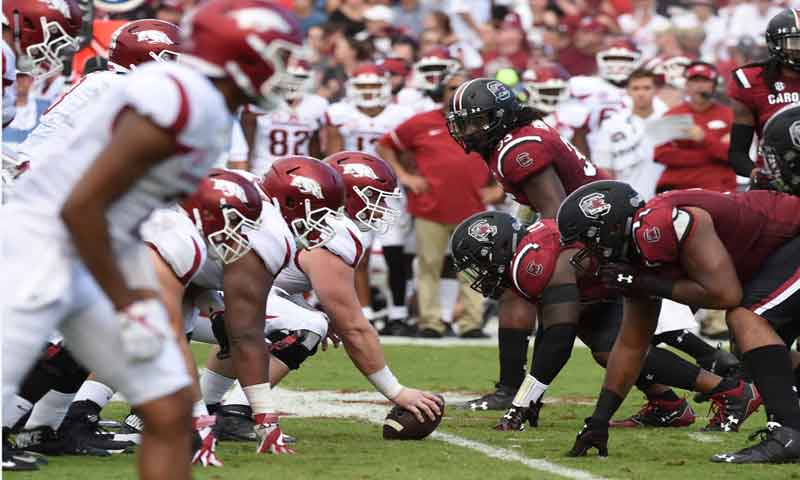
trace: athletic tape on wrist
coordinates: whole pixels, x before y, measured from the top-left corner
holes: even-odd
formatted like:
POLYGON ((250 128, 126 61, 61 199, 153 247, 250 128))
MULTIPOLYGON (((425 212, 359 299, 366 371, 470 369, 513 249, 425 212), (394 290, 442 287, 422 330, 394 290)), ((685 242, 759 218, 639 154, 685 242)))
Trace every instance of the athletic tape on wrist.
POLYGON ((367 376, 367 378, 374 387, 384 395, 387 399, 391 400, 397 396, 402 391, 403 387, 395 376, 391 371, 388 366, 384 366, 382 369, 367 376))

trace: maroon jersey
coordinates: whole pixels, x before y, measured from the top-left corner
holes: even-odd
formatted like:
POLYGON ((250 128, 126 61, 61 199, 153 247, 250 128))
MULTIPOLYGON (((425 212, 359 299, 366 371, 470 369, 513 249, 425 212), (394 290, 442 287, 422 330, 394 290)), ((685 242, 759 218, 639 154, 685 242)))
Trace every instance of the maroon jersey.
MULTIPOLYGON (((530 226, 527 233, 520 241, 512 259, 510 273, 515 290, 525 298, 534 302, 538 300, 541 294, 549 284, 555 269, 558 258, 564 250, 581 248, 581 244, 562 246, 560 242, 560 236, 556 222, 551 219, 544 219, 530 226)), ((577 282, 582 302, 591 302, 614 297, 599 280, 598 276, 588 273, 579 275, 577 282)))
POLYGON ((800 233, 800 197, 768 191, 754 191, 735 193, 721 193, 695 189, 668 192, 655 197, 636 213, 632 229, 634 244, 645 266, 667 268, 685 278, 685 272, 680 265, 680 254, 682 243, 691 236, 694 226, 692 215, 685 207, 695 207, 708 211, 713 221, 716 232, 732 259, 741 283, 747 282, 771 253, 800 233))
POLYGON ((740 102, 753 112, 758 137, 762 138, 762 129, 769 118, 777 111, 788 104, 800 102, 800 78, 795 78, 780 74, 777 80, 770 86, 763 77, 764 66, 754 66, 737 68, 731 73, 732 80, 728 85, 728 96, 740 102))
POLYGON ((560 179, 567 194, 587 183, 597 180, 609 179, 607 175, 593 164, 567 140, 560 136, 558 132, 542 121, 537 120, 530 125, 523 126, 506 135, 496 148, 489 163, 491 170, 506 192, 511 194, 517 202, 533 207, 529 202, 523 188, 524 182, 530 177, 538 174, 552 165, 560 179))

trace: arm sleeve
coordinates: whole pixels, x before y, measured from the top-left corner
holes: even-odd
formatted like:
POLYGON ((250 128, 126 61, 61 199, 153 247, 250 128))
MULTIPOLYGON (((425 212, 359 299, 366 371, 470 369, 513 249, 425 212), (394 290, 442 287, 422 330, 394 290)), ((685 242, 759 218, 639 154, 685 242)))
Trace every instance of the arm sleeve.
POLYGON ((728 158, 736 174, 745 177, 750 177, 752 170, 756 167, 749 154, 755 129, 751 125, 733 124, 730 136, 731 139, 728 151, 728 158))

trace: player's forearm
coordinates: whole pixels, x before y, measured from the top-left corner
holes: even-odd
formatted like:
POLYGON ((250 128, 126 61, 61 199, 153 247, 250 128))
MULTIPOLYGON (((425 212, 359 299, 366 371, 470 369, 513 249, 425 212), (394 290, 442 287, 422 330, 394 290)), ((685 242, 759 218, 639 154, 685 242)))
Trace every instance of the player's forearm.
POLYGON ((353 363, 364 376, 368 376, 380 370, 386 366, 384 355, 378 336, 374 329, 367 321, 367 326, 356 326, 342 330, 337 332, 342 340, 343 344, 348 355, 353 363))
MULTIPOLYGON (((623 337, 625 327, 624 322, 622 329, 615 343, 609 356, 603 385, 603 389, 613 393, 621 400, 625 398, 636 381, 640 373, 644 359, 649 347, 649 342, 636 342, 626 341, 623 337)), ((610 421, 618 406, 599 405, 592 417, 610 421)))
POLYGON ((679 279, 673 284, 671 299, 679 303, 699 308, 718 309, 726 309, 735 307, 739 305, 741 301, 741 288, 732 288, 726 283, 718 282, 712 287, 705 287, 700 283, 690 279, 679 279))

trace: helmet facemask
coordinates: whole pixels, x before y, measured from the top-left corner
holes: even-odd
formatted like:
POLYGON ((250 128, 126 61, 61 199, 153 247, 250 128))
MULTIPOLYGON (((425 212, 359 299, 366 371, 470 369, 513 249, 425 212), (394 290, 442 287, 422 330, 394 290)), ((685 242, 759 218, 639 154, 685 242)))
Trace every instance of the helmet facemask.
POLYGON ((364 202, 364 207, 355 214, 355 218, 359 226, 376 232, 380 234, 386 233, 391 225, 399 218, 402 212, 399 209, 388 207, 388 201, 393 200, 398 200, 402 198, 402 193, 398 187, 393 191, 389 191, 381 190, 371 186, 360 188, 354 185, 353 189, 357 195, 364 202))
POLYGON ((221 211, 224 222, 224 227, 217 231, 207 235, 208 243, 214 253, 223 263, 228 264, 233 263, 250 251, 251 247, 247 232, 259 230, 261 224, 259 219, 255 221, 248 219, 235 208, 228 206, 222 206, 221 211))
POLYGON ((386 106, 391 101, 391 86, 388 81, 382 81, 362 80, 357 77, 350 80, 348 84, 348 95, 356 106, 363 108, 373 108, 386 106))
POLYGON ((503 116, 503 109, 489 111, 480 111, 469 113, 465 110, 454 112, 452 111, 447 114, 447 121, 448 129, 451 135, 462 147, 468 153, 473 151, 481 152, 490 148, 497 141, 495 133, 499 129, 501 122, 498 118, 503 116))
POLYGON ((310 200, 305 198, 304 203, 305 218, 296 218, 290 222, 290 226, 297 242, 301 247, 309 250, 323 246, 335 236, 335 230, 329 225, 328 221, 332 219, 337 220, 341 218, 343 209, 333 210, 327 207, 323 207, 316 209, 312 209, 310 200))
POLYGON ((525 89, 528 95, 528 104, 533 108, 539 111, 547 114, 555 112, 559 104, 569 98, 569 93, 566 82, 562 80, 549 80, 544 82, 528 82, 524 84, 525 89))
MULTIPOLYGON (((40 17, 43 38, 42 42, 31 45, 24 49, 24 54, 30 61, 18 61, 18 70, 38 78, 48 78, 57 74, 63 70, 63 58, 69 56, 78 50, 78 40, 69 35, 60 23, 55 21, 50 22, 44 17, 40 17)), ((17 50, 22 51, 20 40, 16 38, 17 50)), ((13 22, 19 22, 19 16, 15 15, 13 22)))
POLYGON ((638 66, 641 55, 637 52, 627 52, 629 53, 616 52, 612 51, 600 52, 597 55, 598 72, 601 77, 609 81, 619 85, 623 84, 638 66))

